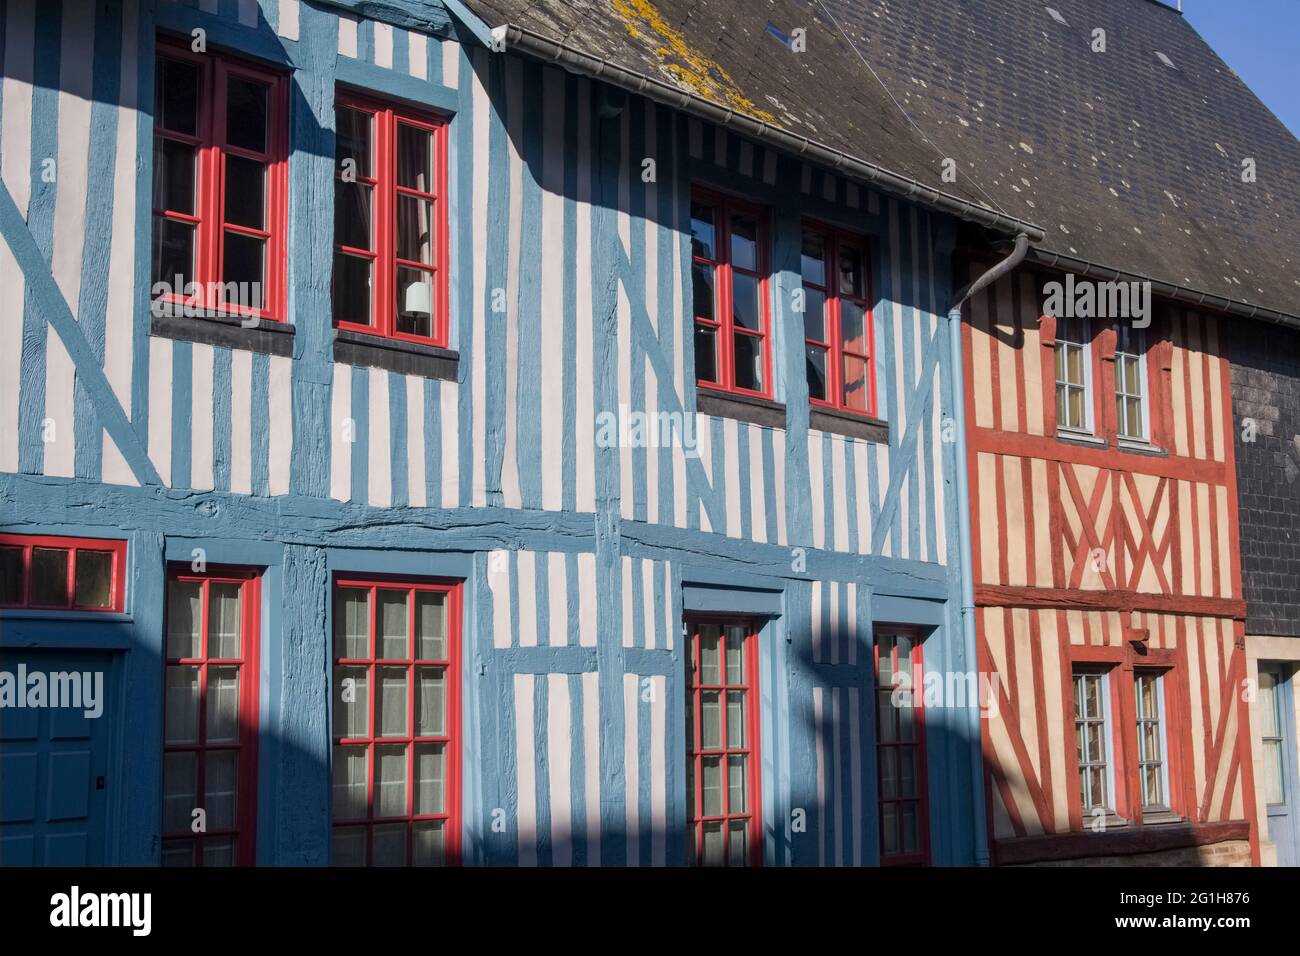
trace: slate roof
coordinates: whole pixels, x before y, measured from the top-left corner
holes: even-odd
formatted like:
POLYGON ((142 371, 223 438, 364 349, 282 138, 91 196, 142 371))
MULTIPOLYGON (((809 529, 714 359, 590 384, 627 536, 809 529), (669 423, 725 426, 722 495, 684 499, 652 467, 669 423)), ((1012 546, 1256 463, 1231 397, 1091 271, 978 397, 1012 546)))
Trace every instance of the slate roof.
POLYGON ((1222 297, 1300 316, 1300 144, 1174 9, 1145 0, 465 0, 490 27, 511 24, 750 114, 783 129, 971 202, 986 204, 1046 229, 1042 249, 1222 297), (794 53, 777 38, 804 27, 807 52, 794 53), (956 158, 960 172, 956 185, 940 179, 942 157, 956 158), (1242 159, 1255 159, 1256 183, 1242 183, 1242 159), (1106 53, 1093 52, 1093 30, 1105 29, 1106 53))

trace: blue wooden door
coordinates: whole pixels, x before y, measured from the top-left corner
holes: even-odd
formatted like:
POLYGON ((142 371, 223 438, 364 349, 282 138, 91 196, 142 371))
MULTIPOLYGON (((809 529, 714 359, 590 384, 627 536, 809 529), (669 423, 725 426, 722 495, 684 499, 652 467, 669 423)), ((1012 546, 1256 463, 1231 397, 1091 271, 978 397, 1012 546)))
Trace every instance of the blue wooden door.
POLYGON ((1259 706, 1262 765, 1257 775, 1264 794, 1267 815, 1268 839, 1276 848, 1278 866, 1300 866, 1300 777, 1297 773, 1297 745, 1294 700, 1294 669, 1288 665, 1259 662, 1259 706))
MULTIPOLYGON (((106 827, 111 789, 110 763, 114 730, 113 655, 78 652, 36 652, 0 650, 0 672, 7 672, 15 682, 23 675, 28 677, 25 700, 30 703, 31 674, 44 673, 47 681, 45 706, 0 706, 0 866, 103 865, 106 861, 106 827), (60 686, 67 692, 71 685, 65 675, 80 674, 83 685, 100 675, 99 716, 87 716, 88 697, 81 696, 81 707, 52 707, 52 675, 64 676, 60 686)), ((65 703, 71 696, 65 692, 58 700, 65 703)))

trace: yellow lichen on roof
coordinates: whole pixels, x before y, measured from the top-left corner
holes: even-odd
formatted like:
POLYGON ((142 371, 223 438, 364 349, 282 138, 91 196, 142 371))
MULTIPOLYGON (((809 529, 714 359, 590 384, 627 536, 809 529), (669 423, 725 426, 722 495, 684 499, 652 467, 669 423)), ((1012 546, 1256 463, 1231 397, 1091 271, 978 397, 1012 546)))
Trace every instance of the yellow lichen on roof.
POLYGON ((657 37, 658 45, 652 50, 661 63, 661 68, 680 85, 703 97, 769 123, 777 123, 774 116, 760 109, 742 93, 725 69, 716 62, 693 50, 680 32, 672 28, 649 0, 611 0, 612 11, 620 18, 629 34, 636 39, 657 37))

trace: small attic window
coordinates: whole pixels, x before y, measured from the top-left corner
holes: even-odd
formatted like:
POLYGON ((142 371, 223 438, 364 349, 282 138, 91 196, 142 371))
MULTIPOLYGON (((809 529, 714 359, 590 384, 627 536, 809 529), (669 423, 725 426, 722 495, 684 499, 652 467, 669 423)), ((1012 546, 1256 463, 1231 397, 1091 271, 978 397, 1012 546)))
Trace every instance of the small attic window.
POLYGON ((1160 51, 1155 51, 1155 54, 1165 66, 1172 69, 1176 69, 1175 65, 1171 59, 1164 53, 1160 51))
POLYGON ((1045 7, 1046 12, 1057 22, 1063 25, 1068 25, 1067 21, 1059 11, 1051 7, 1045 7))

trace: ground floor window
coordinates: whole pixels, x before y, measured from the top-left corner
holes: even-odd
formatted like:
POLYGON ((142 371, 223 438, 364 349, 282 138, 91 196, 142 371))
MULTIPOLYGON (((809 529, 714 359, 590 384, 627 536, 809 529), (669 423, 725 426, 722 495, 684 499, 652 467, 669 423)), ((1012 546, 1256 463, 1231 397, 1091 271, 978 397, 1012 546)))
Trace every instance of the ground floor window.
POLYGON ((254 828, 256 795, 257 681, 259 622, 259 579, 255 571, 227 568, 198 574, 176 569, 169 575, 166 612, 162 862, 166 865, 250 865, 255 862, 254 828))
POLYGON ((923 864, 929 862, 923 695, 919 685, 922 663, 922 644, 914 632, 890 629, 877 631, 875 638, 878 791, 881 849, 881 863, 886 864, 923 864))
POLYGON ((440 865, 458 858, 459 799, 459 589, 448 583, 340 578, 335 584, 333 626, 333 813, 332 862, 336 865, 440 865))
POLYGON ((687 754, 688 800, 692 858, 701 865, 755 866, 761 861, 760 832, 761 801, 760 796, 758 746, 759 739, 757 626, 752 621, 703 618, 688 620, 692 653, 688 669, 687 754))

